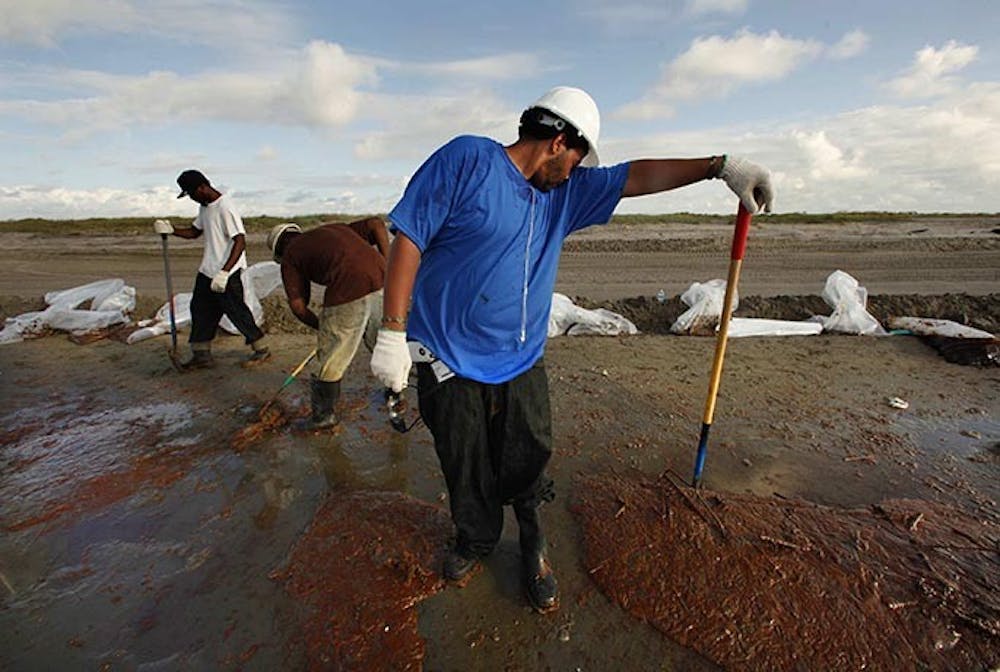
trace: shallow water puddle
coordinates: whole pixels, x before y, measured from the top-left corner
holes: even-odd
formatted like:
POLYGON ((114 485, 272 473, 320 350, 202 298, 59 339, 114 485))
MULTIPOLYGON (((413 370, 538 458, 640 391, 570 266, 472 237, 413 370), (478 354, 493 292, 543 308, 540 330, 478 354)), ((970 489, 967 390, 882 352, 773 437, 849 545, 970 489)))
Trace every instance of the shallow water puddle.
POLYGON ((894 421, 899 428, 914 435, 916 444, 933 453, 949 454, 967 458, 973 458, 1000 442, 1000 423, 978 413, 968 412, 963 416, 944 418, 923 418, 908 414, 900 414, 894 421))
POLYGON ((8 422, 25 423, 25 430, 3 448, 0 496, 5 502, 0 528, 15 531, 53 520, 71 511, 80 512, 102 507, 128 496, 144 485, 166 486, 183 475, 186 461, 176 459, 198 440, 184 433, 191 427, 191 406, 175 402, 142 405, 89 413, 69 414, 71 418, 47 422, 45 409, 33 409, 33 419, 16 414, 8 422))

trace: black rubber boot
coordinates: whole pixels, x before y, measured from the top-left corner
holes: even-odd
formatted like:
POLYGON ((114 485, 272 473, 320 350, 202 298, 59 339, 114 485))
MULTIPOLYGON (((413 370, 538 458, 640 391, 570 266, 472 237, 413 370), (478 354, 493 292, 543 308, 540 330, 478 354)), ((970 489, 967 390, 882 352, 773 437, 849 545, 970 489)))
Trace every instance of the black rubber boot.
POLYGON ((181 364, 181 368, 186 371, 198 369, 207 369, 215 367, 215 362, 210 350, 203 349, 192 350, 192 358, 181 364))
POLYGON ((540 613, 549 613, 559 609, 558 584, 546 556, 546 543, 540 525, 537 508, 534 504, 514 503, 513 507, 519 526, 519 537, 522 560, 522 568, 527 596, 534 609, 540 613))
POLYGON ((467 557, 455 549, 449 549, 444 559, 443 572, 445 579, 452 582, 461 582, 472 573, 472 571, 478 567, 480 560, 476 557, 467 557))
POLYGON ((314 375, 311 379, 311 398, 312 414, 308 429, 318 430, 331 428, 339 424, 340 420, 333 408, 340 395, 340 381, 322 381, 314 375))

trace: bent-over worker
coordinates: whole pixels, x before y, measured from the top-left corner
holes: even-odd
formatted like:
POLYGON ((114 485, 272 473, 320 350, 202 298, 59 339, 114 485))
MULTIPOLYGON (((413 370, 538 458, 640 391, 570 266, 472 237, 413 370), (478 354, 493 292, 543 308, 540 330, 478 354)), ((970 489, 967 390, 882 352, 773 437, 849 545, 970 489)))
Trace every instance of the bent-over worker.
POLYGON ((363 337, 371 315, 381 313, 381 293, 390 241, 382 218, 372 217, 345 224, 341 223, 325 224, 305 232, 295 223, 280 224, 272 228, 267 241, 276 262, 280 263, 282 280, 291 311, 302 322, 317 331, 317 352, 318 372, 311 377, 311 428, 316 429, 330 428, 340 423, 334 407, 340 395, 342 378, 353 358, 363 337), (311 282, 324 286, 323 307, 319 317, 310 308, 311 282))

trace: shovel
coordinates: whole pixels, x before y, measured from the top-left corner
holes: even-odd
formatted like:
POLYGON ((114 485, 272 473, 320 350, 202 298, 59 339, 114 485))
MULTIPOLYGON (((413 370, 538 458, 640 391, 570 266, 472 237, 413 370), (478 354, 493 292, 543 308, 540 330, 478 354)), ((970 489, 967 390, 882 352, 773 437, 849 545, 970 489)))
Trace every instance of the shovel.
POLYGON ((260 419, 264 418, 265 411, 273 404, 284 389, 293 382, 297 376, 316 355, 317 351, 314 348, 307 356, 287 377, 279 389, 261 408, 258 415, 260 419))
POLYGON ((163 260, 164 264, 166 285, 168 297, 169 313, 171 333, 171 349, 167 352, 172 363, 178 370, 183 372, 184 370, 179 361, 177 349, 177 333, 175 309, 175 301, 172 286, 172 281, 168 253, 168 234, 161 234, 163 260))
POLYGON ((733 239, 730 262, 722 312, 718 332, 713 364, 701 430, 692 486, 699 489, 707 452, 708 436, 713 419, 727 342, 729 323, 733 309, 732 303, 735 294, 751 221, 751 215, 744 207, 741 202, 738 209, 733 239))

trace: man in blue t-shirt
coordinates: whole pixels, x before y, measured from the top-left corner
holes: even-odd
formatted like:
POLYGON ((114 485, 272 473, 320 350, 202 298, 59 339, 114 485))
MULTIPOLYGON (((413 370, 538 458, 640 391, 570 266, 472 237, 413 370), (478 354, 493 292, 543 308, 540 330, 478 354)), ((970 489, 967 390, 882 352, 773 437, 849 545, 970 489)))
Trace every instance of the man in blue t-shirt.
POLYGON ((502 533, 504 504, 512 505, 517 520, 527 596, 537 611, 548 612, 558 608, 557 584, 548 559, 536 507, 553 497, 552 482, 543 472, 551 454, 551 422, 547 380, 542 359, 562 240, 575 230, 608 221, 621 198, 665 191, 714 177, 724 180, 751 213, 771 208, 772 192, 768 171, 746 160, 724 155, 693 159, 639 160, 598 168, 597 146, 600 122, 598 108, 586 91, 556 86, 521 114, 518 141, 506 147, 488 138, 461 136, 440 147, 418 170, 388 218, 396 235, 389 255, 381 326, 371 361, 372 372, 395 393, 406 387, 410 367, 415 359, 420 412, 431 433, 448 488, 457 541, 445 557, 444 576, 460 582, 493 550, 502 533))

